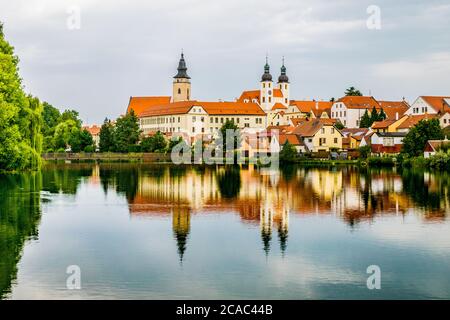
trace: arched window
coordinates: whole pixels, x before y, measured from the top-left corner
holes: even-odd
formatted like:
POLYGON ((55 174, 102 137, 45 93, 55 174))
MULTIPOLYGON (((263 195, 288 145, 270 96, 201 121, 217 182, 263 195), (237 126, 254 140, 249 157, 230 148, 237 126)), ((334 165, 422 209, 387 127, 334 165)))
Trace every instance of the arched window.
POLYGON ((189 100, 189 98, 190 94, 189 89, 187 89, 187 100, 189 100))
POLYGON ((181 90, 182 89, 178 88, 178 94, 181 94, 181 90))

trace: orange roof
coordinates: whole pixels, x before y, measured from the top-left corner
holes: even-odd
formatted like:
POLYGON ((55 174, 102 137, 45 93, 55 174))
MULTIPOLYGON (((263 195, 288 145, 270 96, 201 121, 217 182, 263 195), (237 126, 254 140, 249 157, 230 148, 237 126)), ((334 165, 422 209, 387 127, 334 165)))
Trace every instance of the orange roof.
POLYGON ((147 111, 147 109, 156 105, 158 105, 170 103, 171 97, 169 96, 153 96, 151 97, 130 97, 129 104, 127 109, 127 113, 128 113, 132 110, 134 110, 135 114, 138 116, 147 111))
POLYGON ((379 110, 380 106, 376 100, 371 96, 345 96, 341 98, 336 102, 340 102, 344 103, 347 108, 352 109, 371 109, 374 107, 379 110))
POLYGON ((441 111, 442 112, 450 112, 450 106, 448 102, 450 98, 449 96, 421 96, 422 99, 427 103, 437 112, 441 111))
POLYGON ((259 103, 260 99, 260 90, 250 90, 248 91, 243 91, 240 97, 237 101, 238 102, 243 102, 248 99, 250 101, 248 102, 253 102, 254 99, 256 99, 259 103))
POLYGON ((387 128, 395 122, 397 121, 395 120, 384 120, 382 121, 377 121, 373 122, 373 123, 371 127, 373 129, 382 129, 387 128))
POLYGON ((293 134, 294 133, 301 136, 305 136, 307 137, 314 136, 325 124, 320 121, 316 119, 315 120, 307 121, 301 123, 293 130, 293 134))
POLYGON ((91 125, 93 126, 83 126, 83 129, 88 131, 92 136, 95 136, 99 134, 101 129, 102 128, 96 125, 91 125))
POLYGON ((258 105, 254 103, 232 102, 210 102, 188 101, 179 102, 166 104, 155 106, 140 115, 140 117, 156 116, 161 115, 184 114, 189 112, 192 107, 197 106, 201 107, 210 115, 265 115, 265 113, 258 105))
POLYGON ((267 133, 268 132, 275 130, 278 130, 280 134, 281 133, 290 133, 293 129, 294 131, 294 127, 293 127, 289 125, 281 125, 277 126, 271 125, 273 126, 268 126, 266 129, 267 133))
POLYGON ((404 101, 378 101, 378 102, 383 110, 387 117, 387 119, 393 120, 400 119, 405 113, 409 108, 408 102, 404 101))
POLYGON ((419 121, 424 120, 428 120, 432 119, 437 118, 437 115, 429 114, 424 114, 422 115, 409 115, 406 120, 405 120, 396 128, 399 129, 408 129, 416 125, 419 121))
POLYGON ((273 92, 273 96, 276 98, 282 98, 284 97, 282 92, 281 89, 274 89, 273 92))
POLYGON ((287 142, 291 143, 290 144, 298 146, 299 145, 304 145, 303 143, 296 134, 279 134, 279 143, 280 145, 284 145, 287 142))
POLYGON ((305 118, 291 118, 290 120, 294 126, 298 126, 301 123, 305 121, 307 121, 307 119, 305 118))
POLYGON ((305 100, 307 101, 297 100, 291 100, 290 103, 291 106, 296 106, 302 113, 314 112, 315 115, 320 114, 324 111, 327 111, 327 109, 331 109, 332 105, 332 102, 325 101, 305 100))
POLYGON ((287 109, 287 107, 280 103, 275 103, 273 107, 272 106, 272 110, 283 109, 287 109))

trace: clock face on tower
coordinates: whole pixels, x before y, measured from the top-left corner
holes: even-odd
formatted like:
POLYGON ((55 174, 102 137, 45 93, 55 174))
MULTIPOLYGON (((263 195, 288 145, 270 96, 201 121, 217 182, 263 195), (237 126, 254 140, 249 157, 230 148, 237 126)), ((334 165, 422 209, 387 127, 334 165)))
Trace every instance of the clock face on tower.
POLYGON ((268 94, 271 95, 272 93, 271 89, 270 91, 269 89, 268 94))

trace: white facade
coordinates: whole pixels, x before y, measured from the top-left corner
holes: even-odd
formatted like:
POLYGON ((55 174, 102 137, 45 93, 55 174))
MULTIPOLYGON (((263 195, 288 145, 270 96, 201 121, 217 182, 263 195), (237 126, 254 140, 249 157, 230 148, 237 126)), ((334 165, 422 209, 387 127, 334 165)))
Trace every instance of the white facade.
POLYGON ((427 103, 422 97, 418 97, 410 107, 404 114, 413 115, 432 114, 436 114, 437 112, 434 108, 427 103))
POLYGON ((361 119, 364 114, 368 109, 364 108, 358 109, 353 108, 349 108, 342 102, 336 102, 332 105, 331 112, 331 119, 337 119, 347 128, 359 128, 361 119))

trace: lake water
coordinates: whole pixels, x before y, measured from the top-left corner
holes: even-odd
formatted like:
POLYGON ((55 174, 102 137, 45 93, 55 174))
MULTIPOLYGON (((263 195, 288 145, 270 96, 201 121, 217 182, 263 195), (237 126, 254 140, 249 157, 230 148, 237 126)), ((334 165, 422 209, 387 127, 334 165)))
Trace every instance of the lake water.
POLYGON ((359 169, 355 167, 308 168, 285 166, 282 170, 269 172, 252 167, 203 167, 127 164, 69 164, 47 166, 39 173, 0 175, 0 299, 260 299, 450 299, 450 175, 446 173, 359 169), (381 272, 381 289, 368 290, 367 283, 367 267, 377 265, 381 272), (81 290, 69 290, 67 286, 67 267, 79 266, 81 290))

